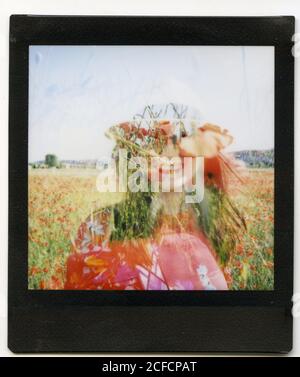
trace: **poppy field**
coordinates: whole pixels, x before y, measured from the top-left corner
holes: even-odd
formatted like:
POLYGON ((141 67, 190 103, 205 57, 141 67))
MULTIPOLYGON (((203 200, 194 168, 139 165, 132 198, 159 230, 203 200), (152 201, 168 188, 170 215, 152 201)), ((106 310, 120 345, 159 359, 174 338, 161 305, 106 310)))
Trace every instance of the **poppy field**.
MULTIPOLYGON (((75 238, 80 224, 95 210, 118 202, 123 198, 120 193, 98 193, 95 183, 97 171, 90 169, 36 169, 29 171, 29 193, 28 200, 29 218, 28 241, 28 289, 63 289, 66 275, 66 260, 72 249, 72 243, 75 238)), ((273 236, 274 211, 273 204, 274 175, 274 169, 250 169, 245 184, 235 182, 232 186, 235 201, 244 214, 247 226, 247 230, 242 233, 235 249, 230 251, 230 257, 225 266, 221 266, 230 290, 273 290, 274 279, 273 236)))

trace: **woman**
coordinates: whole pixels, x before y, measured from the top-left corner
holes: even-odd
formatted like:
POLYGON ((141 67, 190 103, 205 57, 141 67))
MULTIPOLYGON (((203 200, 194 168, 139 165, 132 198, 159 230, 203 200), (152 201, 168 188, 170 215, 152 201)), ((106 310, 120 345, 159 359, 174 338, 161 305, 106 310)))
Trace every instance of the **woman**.
MULTIPOLYGON (((72 252, 67 261, 67 273, 65 289, 140 290, 227 290, 228 287, 221 268, 226 262, 237 241, 240 228, 245 226, 244 219, 230 199, 228 192, 228 176, 237 175, 234 162, 223 155, 222 150, 234 140, 226 130, 222 131, 219 127, 209 124, 196 128, 188 135, 183 122, 170 120, 160 121, 154 119, 145 129, 139 122, 122 123, 109 129, 109 136, 117 142, 112 155, 116 156, 119 148, 126 148, 129 156, 152 156, 179 157, 184 163, 184 157, 204 157, 204 174, 205 190, 204 199, 199 203, 186 204, 185 200, 186 194, 175 190, 176 183, 175 172, 171 173, 171 192, 127 192, 124 200, 117 204, 92 213, 79 228, 76 239, 72 246, 72 252)), ((157 183, 161 185, 164 172, 162 168, 157 183)))

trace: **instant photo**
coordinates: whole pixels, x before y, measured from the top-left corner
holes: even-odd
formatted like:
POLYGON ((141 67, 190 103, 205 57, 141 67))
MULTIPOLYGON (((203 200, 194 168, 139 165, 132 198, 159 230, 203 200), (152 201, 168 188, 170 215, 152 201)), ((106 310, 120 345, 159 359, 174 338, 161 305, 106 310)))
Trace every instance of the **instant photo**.
POLYGON ((272 290, 274 286, 274 47, 230 46, 29 46, 29 170, 28 289, 161 290, 272 290))
POLYGON ((285 352, 291 348, 292 249, 293 161, 293 69, 292 38, 294 22, 292 17, 256 18, 60 17, 13 16, 11 21, 10 58, 10 254, 9 288, 10 304, 10 338, 14 350, 111 350, 278 351, 285 352), (35 330, 32 348, 28 342, 32 330, 19 327, 23 320, 29 321, 32 307, 36 309, 32 325, 35 330), (151 336, 154 318, 159 324, 154 332, 161 337, 157 344, 151 336), (54 321, 47 327, 47 306, 54 321), (55 337, 56 327, 62 329, 61 337, 55 337), (175 334, 185 333, 179 341, 175 334), (138 340, 132 343, 133 332, 138 340))

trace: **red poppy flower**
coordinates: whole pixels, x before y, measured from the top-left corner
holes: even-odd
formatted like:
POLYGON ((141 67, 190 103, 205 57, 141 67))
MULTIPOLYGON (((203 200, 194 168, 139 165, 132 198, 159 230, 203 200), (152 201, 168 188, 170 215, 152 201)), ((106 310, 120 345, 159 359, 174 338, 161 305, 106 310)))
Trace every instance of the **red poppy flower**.
POLYGON ((217 156, 215 157, 209 158, 205 158, 204 161, 204 174, 205 184, 210 185, 214 185, 218 187, 219 188, 224 189, 224 181, 222 173, 222 163, 220 159, 221 158, 217 156))

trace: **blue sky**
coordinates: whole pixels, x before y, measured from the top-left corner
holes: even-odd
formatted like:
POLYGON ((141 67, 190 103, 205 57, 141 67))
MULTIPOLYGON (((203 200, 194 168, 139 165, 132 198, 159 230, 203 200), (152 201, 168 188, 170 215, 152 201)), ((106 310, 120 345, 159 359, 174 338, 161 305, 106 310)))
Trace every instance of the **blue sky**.
POLYGON ((30 46, 29 67, 29 161, 41 160, 48 153, 56 153, 60 159, 87 159, 101 158, 110 155, 112 144, 104 135, 104 131, 115 122, 130 120, 134 114, 148 104, 166 103, 173 102, 186 104, 197 109, 201 115, 200 122, 208 121, 228 129, 236 139, 230 150, 273 148, 274 142, 274 47, 181 46, 30 46))

